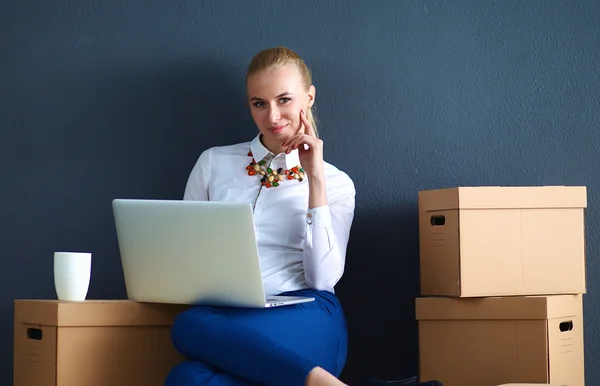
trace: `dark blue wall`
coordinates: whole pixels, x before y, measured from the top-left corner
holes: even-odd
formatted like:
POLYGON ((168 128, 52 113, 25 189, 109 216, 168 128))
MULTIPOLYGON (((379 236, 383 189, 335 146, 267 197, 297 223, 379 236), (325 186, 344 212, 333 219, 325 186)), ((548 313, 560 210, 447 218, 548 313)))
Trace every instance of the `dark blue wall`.
POLYGON ((0 282, 0 384, 10 384, 12 362, 12 306, 14 298, 53 298, 52 253, 57 250, 86 250, 94 253, 90 298, 123 298, 125 293, 110 203, 114 197, 181 198, 188 173, 200 152, 210 146, 251 139, 257 132, 244 105, 244 69, 255 52, 270 45, 286 45, 298 51, 314 69, 321 134, 326 144, 326 159, 351 174, 358 190, 356 214, 345 277, 338 288, 349 318, 351 347, 344 378, 350 382, 364 376, 396 377, 417 373, 417 327, 414 318, 414 299, 418 294, 418 238, 416 202, 418 190, 465 185, 586 185, 590 189, 587 216, 587 255, 588 293, 585 297, 586 368, 588 381, 600 379, 599 188, 600 3, 596 1, 382 1, 143 1, 111 2, 0 0, 0 255, 4 261, 0 282))

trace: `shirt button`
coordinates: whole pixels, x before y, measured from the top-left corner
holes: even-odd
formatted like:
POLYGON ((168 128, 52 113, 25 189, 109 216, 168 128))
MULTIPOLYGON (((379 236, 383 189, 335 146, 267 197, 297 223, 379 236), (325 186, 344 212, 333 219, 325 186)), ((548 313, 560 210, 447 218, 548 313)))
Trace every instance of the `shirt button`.
POLYGON ((307 216, 308 218, 312 218, 312 214, 310 213, 308 213, 307 216))
POLYGON ((312 224, 313 221, 310 219, 308 219, 307 222, 307 224, 310 224, 308 225, 312 224))

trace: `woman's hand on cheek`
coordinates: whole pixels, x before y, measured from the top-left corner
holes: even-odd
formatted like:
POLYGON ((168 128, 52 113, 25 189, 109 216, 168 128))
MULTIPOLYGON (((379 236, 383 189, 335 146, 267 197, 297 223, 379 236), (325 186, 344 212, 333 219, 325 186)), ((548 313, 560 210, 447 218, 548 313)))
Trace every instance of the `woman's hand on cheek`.
POLYGON ((302 167, 309 178, 322 177, 323 175, 323 141, 316 137, 314 129, 306 117, 302 110, 300 113, 300 119, 304 127, 304 134, 300 128, 299 132, 281 144, 285 149, 286 154, 289 154, 293 150, 298 149, 300 162, 302 167))

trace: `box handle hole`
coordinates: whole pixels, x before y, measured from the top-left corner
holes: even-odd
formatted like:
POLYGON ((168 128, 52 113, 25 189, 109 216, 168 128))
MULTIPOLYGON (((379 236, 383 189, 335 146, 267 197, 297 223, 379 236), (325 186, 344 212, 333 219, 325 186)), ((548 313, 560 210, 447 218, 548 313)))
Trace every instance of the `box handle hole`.
POLYGON ((573 322, 571 321, 560 322, 559 328, 561 332, 565 332, 573 330, 573 322))
POLYGON ((43 334, 41 329, 37 328, 28 328, 27 331, 27 335, 29 339, 34 340, 41 340, 43 334))
POLYGON ((445 225, 445 216, 443 215, 437 215, 435 216, 431 216, 431 217, 430 221, 432 226, 441 226, 445 225))

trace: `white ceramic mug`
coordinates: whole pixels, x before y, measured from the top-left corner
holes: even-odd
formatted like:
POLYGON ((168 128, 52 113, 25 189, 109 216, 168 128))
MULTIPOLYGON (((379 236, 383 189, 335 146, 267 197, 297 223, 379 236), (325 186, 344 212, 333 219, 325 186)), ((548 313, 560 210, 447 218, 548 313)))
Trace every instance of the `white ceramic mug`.
POLYGON ((91 253, 71 252, 54 252, 54 280, 56 293, 59 300, 68 301, 83 301, 86 299, 89 287, 91 272, 91 253))

